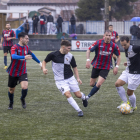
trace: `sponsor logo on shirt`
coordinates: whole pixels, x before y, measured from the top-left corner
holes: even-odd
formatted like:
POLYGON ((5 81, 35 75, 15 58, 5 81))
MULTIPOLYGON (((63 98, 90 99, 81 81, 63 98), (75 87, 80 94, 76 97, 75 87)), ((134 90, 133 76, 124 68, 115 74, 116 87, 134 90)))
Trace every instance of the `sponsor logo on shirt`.
POLYGON ((102 55, 106 55, 107 56, 111 54, 111 52, 102 51, 101 50, 99 54, 102 55))

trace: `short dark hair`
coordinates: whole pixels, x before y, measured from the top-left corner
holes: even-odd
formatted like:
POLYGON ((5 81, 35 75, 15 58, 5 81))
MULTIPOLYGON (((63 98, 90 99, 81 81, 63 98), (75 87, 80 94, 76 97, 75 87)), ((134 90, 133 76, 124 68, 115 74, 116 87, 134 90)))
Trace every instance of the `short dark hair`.
POLYGON ((67 47, 72 45, 71 44, 68 40, 64 40, 61 42, 61 46, 63 46, 63 45, 67 47))
POLYGON ((113 33, 109 30, 105 30, 104 34, 105 33, 108 32, 109 33, 113 33))
POLYGON ((113 28, 113 25, 109 25, 108 27, 112 26, 113 28))
POLYGON ((120 40, 121 42, 126 40, 127 44, 130 40, 128 36, 122 36, 120 40))
POLYGON ((27 33, 23 32, 22 32, 18 34, 18 38, 19 40, 22 36, 23 39, 26 35, 29 35, 27 33))

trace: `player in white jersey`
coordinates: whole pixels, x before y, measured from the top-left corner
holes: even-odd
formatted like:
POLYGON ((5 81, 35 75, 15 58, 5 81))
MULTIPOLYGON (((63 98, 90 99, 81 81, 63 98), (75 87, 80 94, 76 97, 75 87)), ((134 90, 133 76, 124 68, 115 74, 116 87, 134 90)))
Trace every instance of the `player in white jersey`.
MULTIPOLYGON (((127 94, 129 98, 129 100, 131 104, 132 109, 131 110, 131 114, 135 110, 137 109, 136 102, 136 97, 134 93, 134 92, 140 84, 140 46, 132 45, 130 45, 130 42, 129 37, 125 36, 123 36, 120 41, 122 46, 125 50, 125 54, 128 62, 124 63, 124 66, 128 66, 125 68, 127 69, 123 71, 121 75, 118 79, 115 84, 117 90, 123 102, 130 103, 127 100, 127 99, 125 92, 125 88, 124 90, 123 85, 128 84, 127 94)), ((118 108, 120 107, 119 105, 118 108)))
POLYGON ((46 68, 46 63, 52 61, 52 68, 54 75, 55 82, 57 87, 63 95, 65 95, 69 103, 78 113, 78 116, 81 117, 83 116, 83 112, 79 107, 75 100, 73 98, 70 92, 74 92, 75 96, 82 99, 84 107, 87 107, 88 103, 84 94, 82 92, 81 93, 78 85, 78 81, 81 85, 82 83, 82 81, 80 80, 77 68, 76 62, 74 56, 70 53, 69 52, 71 49, 71 44, 70 42, 65 40, 61 42, 61 47, 59 51, 56 51, 49 53, 45 59, 42 64, 43 72, 45 74, 49 73, 48 72, 48 70, 46 68), (75 75, 77 79, 77 82, 76 80, 71 69, 72 66, 75 75))

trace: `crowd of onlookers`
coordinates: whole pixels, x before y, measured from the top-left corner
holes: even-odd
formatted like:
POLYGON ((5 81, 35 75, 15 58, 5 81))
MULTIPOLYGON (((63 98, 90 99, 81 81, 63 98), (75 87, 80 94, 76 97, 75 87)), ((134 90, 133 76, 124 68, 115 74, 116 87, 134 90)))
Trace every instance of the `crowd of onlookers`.
POLYGON ((140 24, 138 24, 138 27, 134 21, 133 24, 130 28, 130 33, 132 36, 132 40, 140 39, 140 24))
MULTIPOLYGON (((40 17, 39 17, 36 12, 32 18, 33 22, 33 34, 44 34, 47 32, 47 36, 48 35, 52 34, 51 30, 54 23, 54 17, 53 17, 51 12, 50 12, 48 17, 46 19, 45 15, 41 14, 40 17), (40 25, 40 33, 39 33, 38 26, 38 22, 40 25), (45 24, 47 24, 47 29, 45 28, 45 24)), ((63 19, 59 14, 56 22, 57 33, 61 33, 62 31, 62 27, 63 19)), ((70 19, 71 25, 71 33, 74 34, 76 33, 76 19, 74 15, 72 15, 70 19)), ((30 25, 27 19, 24 25, 24 29, 26 33, 29 33, 30 27, 30 25)))

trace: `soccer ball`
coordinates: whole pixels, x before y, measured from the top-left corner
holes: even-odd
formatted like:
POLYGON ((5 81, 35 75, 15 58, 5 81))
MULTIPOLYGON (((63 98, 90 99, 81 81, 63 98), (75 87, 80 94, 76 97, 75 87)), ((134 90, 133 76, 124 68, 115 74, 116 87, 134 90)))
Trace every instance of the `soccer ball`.
POLYGON ((119 109, 122 114, 129 114, 131 110, 130 104, 129 106, 127 103, 123 103, 120 107, 119 109))

